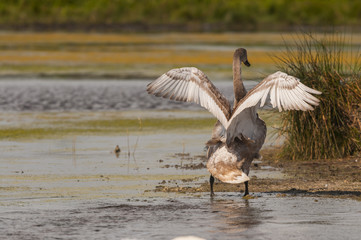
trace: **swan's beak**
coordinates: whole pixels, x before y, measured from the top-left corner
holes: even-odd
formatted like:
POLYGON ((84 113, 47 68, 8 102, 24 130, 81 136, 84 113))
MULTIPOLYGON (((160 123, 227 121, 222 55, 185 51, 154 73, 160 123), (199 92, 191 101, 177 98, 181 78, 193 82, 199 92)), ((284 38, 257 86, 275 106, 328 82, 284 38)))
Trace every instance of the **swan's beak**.
POLYGON ((244 64, 248 67, 252 66, 251 65, 248 61, 247 59, 245 62, 244 60, 244 64))

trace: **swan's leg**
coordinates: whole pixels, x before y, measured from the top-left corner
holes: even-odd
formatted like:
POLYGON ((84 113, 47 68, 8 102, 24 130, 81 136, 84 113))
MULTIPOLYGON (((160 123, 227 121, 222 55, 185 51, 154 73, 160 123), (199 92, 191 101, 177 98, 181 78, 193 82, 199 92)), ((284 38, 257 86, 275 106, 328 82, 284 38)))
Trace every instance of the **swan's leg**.
POLYGON ((250 195, 249 194, 248 185, 248 181, 246 181, 245 183, 244 181, 245 187, 245 191, 244 196, 250 195))
POLYGON ((214 182, 214 178, 211 174, 210 176, 210 195, 213 196, 214 196, 213 186, 214 182))

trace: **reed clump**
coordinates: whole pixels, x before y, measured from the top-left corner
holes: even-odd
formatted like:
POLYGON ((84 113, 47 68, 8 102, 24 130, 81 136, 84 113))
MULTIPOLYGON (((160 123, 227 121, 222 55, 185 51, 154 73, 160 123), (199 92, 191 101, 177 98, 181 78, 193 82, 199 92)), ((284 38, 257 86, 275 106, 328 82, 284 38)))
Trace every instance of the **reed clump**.
POLYGON ((278 67, 283 71, 298 78, 306 85, 323 92, 321 96, 317 96, 320 100, 320 105, 316 107, 314 111, 291 111, 282 113, 282 123, 281 134, 287 137, 281 155, 284 157, 295 159, 315 159, 336 158, 349 156, 361 151, 361 77, 360 73, 361 69, 361 54, 359 50, 352 48, 348 41, 353 41, 346 39, 341 35, 335 34, 331 37, 316 38, 311 34, 303 34, 295 37, 295 45, 286 47, 284 54, 278 58, 279 62, 278 67))

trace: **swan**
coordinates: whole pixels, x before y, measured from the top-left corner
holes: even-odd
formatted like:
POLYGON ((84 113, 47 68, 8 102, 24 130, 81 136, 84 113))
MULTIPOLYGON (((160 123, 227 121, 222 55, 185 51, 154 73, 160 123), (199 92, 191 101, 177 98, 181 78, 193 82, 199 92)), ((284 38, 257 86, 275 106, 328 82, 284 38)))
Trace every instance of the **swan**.
POLYGON ((247 51, 243 48, 237 48, 233 56, 233 81, 235 98, 233 108, 228 101, 201 70, 194 67, 186 67, 173 69, 165 73, 155 80, 147 85, 147 92, 156 96, 178 101, 197 103, 212 113, 218 120, 213 129, 211 139, 206 143, 208 147, 207 156, 207 168, 210 173, 210 188, 211 196, 214 196, 213 185, 215 177, 223 182, 236 184, 245 183, 245 196, 249 194, 248 186, 250 166, 254 158, 261 158, 259 152, 265 140, 267 130, 265 122, 258 116, 257 109, 264 106, 269 95, 272 108, 277 108, 280 112, 284 110, 297 110, 308 111, 319 104, 319 99, 310 94, 321 94, 321 92, 306 86, 297 78, 280 71, 271 74, 265 78, 247 93, 244 86, 241 75, 241 62, 250 67, 247 57, 247 51))

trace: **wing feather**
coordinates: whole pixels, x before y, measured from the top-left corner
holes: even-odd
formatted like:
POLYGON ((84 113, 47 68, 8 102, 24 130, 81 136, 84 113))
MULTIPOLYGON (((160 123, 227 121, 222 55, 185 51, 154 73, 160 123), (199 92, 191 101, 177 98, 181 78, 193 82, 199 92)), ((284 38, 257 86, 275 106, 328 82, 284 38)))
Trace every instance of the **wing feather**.
POLYGON ((212 83, 204 73, 198 69, 193 67, 186 67, 184 68, 173 69, 164 74, 154 81, 147 85, 147 92, 156 96, 178 101, 189 102, 193 102, 199 104, 208 110, 221 122, 225 127, 231 115, 231 110, 229 102, 212 83))
POLYGON ((281 88, 278 87, 279 83, 278 79, 276 79, 274 88, 275 88, 276 101, 276 105, 278 108, 280 113, 282 110, 282 109, 280 101, 280 97, 281 93, 280 92, 281 88))
POLYGON ((184 96, 186 92, 187 84, 187 82, 186 81, 182 81, 181 86, 180 84, 179 90, 175 89, 176 93, 177 91, 177 97, 173 100, 180 101, 184 101, 185 103, 186 99, 185 96, 184 96))
POLYGON ((262 97, 260 107, 263 107, 266 101, 268 94, 270 90, 270 88, 266 88, 266 89, 262 97))
POLYGON ((283 106, 283 110, 288 110, 288 96, 286 94, 284 89, 282 87, 281 89, 279 89, 280 98, 279 96, 280 104, 281 105, 283 106))
POLYGON ((287 100, 285 102, 287 106, 286 106, 285 110, 289 110, 297 108, 293 101, 294 97, 293 92, 293 90, 287 91, 288 90, 284 90, 284 93, 287 98, 287 100))
POLYGON ((264 105, 269 93, 271 102, 273 108, 278 108, 279 111, 286 110, 303 110, 301 111, 313 110, 312 105, 317 106, 319 103, 319 99, 310 94, 321 94, 321 92, 308 87, 300 82, 300 80, 283 72, 278 71, 278 72, 271 74, 250 91, 247 94, 237 105, 231 117, 227 123, 226 128, 231 125, 231 123, 244 109, 255 106, 261 101, 260 107, 264 105))
POLYGON ((168 87, 164 88, 164 98, 172 98, 173 94, 174 96, 175 89, 177 89, 177 85, 181 82, 177 81, 169 81, 169 84, 165 85, 168 87))

